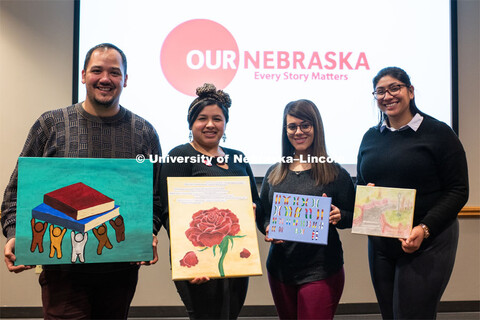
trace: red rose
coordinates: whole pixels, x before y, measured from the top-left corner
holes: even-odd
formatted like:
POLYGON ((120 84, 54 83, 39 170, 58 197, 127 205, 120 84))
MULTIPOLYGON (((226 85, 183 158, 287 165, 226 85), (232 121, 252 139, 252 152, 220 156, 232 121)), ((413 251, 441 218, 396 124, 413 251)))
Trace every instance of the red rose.
POLYGON ((188 252, 187 252, 182 260, 180 260, 180 265, 184 267, 186 267, 185 266, 189 268, 194 266, 198 264, 198 259, 195 253, 196 252, 190 251, 188 252))
POLYGON ((240 255, 241 258, 249 258, 251 254, 245 247, 241 252, 240 255))
POLYGON ((208 210, 201 210, 193 214, 189 229, 185 233, 187 237, 192 243, 194 246, 203 247, 211 247, 215 245, 219 245, 226 235, 235 236, 240 230, 239 220, 236 215, 228 209, 218 209, 214 207, 208 210))

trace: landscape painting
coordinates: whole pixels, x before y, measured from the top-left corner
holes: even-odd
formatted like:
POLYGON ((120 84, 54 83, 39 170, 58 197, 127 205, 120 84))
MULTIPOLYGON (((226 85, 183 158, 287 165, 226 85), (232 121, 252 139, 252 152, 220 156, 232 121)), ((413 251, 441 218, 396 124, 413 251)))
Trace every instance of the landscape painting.
POLYGON ((372 186, 357 186, 353 222, 352 233, 356 233, 377 236, 400 238, 408 238, 412 228, 415 200, 416 189, 391 188, 372 186))

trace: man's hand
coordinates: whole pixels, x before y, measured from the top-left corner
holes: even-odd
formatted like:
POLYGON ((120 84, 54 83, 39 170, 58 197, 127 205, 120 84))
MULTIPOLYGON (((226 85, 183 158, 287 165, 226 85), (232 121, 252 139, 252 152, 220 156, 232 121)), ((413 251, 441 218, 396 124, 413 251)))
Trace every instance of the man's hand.
POLYGON ((155 264, 158 260, 158 251, 157 247, 158 243, 158 239, 154 234, 153 236, 153 240, 152 244, 153 252, 153 260, 149 261, 143 261, 136 264, 143 265, 151 265, 155 264))
POLYGON ((23 271, 26 270, 34 268, 36 266, 27 266, 21 265, 15 266, 14 263, 16 259, 14 252, 15 250, 15 238, 10 238, 12 239, 8 240, 6 244, 4 249, 5 261, 7 267, 10 272, 13 272, 18 273, 23 271))

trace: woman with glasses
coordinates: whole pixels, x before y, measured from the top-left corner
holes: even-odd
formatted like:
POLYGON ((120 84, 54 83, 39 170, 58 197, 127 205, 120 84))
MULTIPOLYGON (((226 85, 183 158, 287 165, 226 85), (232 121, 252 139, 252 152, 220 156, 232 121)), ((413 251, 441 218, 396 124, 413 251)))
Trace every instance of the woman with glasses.
POLYGON ((374 94, 380 113, 380 122, 365 133, 359 150, 357 166, 357 185, 373 184, 378 186, 416 189, 413 228, 408 239, 398 239, 369 236, 368 246, 370 270, 372 280, 383 318, 388 319, 435 319, 438 305, 447 284, 453 268, 458 240, 459 229, 457 215, 468 199, 468 178, 465 152, 455 133, 445 124, 418 110, 414 98, 414 89, 406 72, 398 67, 389 67, 379 71, 373 80, 374 94))
MULTIPOLYGON (((212 161, 185 163, 163 163, 161 173, 161 194, 164 207, 163 221, 165 228, 169 230, 167 177, 195 177, 218 176, 249 176, 252 198, 255 203, 259 204, 259 198, 253 174, 249 164, 245 162, 233 162, 235 155, 240 155, 243 160, 244 155, 239 151, 220 146, 220 139, 225 140, 225 133, 226 125, 229 119, 229 109, 231 105, 231 100, 229 95, 221 90, 217 90, 213 84, 205 84, 195 90, 198 96, 190 105, 187 118, 190 130, 190 142, 176 147, 169 152, 170 157, 193 159, 211 157, 212 161), (220 157, 226 161, 220 161, 220 157)), ((248 286, 248 277, 216 279, 211 281, 208 277, 201 277, 188 281, 174 281, 177 289, 191 319, 237 319, 245 300, 248 286)))
POLYGON ((299 100, 288 103, 284 110, 282 136, 282 160, 293 157, 293 161, 278 163, 269 168, 264 179, 260 196, 263 210, 257 210, 257 225, 261 232, 265 234, 265 241, 272 242, 267 261, 268 278, 275 305, 280 319, 332 319, 334 315, 344 287, 343 252, 337 228, 351 228, 354 199, 354 188, 350 175, 338 164, 322 160, 329 159, 326 150, 323 125, 320 114, 314 103, 308 100, 299 100), (332 197, 332 204, 329 218, 328 245, 310 244, 270 239, 268 234, 273 192, 332 197), (307 163, 306 159, 321 160, 307 163))

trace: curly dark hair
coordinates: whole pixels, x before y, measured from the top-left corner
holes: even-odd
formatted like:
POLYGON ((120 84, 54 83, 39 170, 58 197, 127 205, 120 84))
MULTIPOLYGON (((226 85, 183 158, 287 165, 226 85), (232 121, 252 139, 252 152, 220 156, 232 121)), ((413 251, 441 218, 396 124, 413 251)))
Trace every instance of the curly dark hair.
POLYGON ((232 102, 229 94, 221 90, 217 90, 215 86, 209 83, 206 83, 202 86, 197 88, 196 93, 198 97, 190 104, 188 111, 187 120, 189 124, 189 129, 191 129, 193 124, 201 111, 207 106, 212 105, 217 105, 222 111, 224 115, 227 123, 229 119, 229 109, 232 102))

